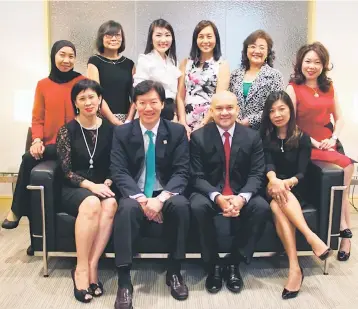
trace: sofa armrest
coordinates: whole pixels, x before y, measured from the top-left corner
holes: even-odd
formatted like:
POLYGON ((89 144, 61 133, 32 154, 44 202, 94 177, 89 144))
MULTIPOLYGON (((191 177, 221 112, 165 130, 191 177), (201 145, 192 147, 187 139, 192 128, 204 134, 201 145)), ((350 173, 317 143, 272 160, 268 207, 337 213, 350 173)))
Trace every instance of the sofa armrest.
MULTIPOLYGON (((342 168, 334 164, 320 161, 313 161, 310 165, 307 172, 306 179, 306 194, 305 199, 311 204, 317 207, 319 212, 318 221, 318 235, 323 241, 327 242, 327 237, 329 221, 331 187, 334 186, 342 186, 344 181, 344 173, 342 168)), ((336 191, 333 204, 332 228, 331 233, 333 236, 339 234, 341 213, 342 195, 342 191, 336 191)), ((331 239, 332 246, 337 247, 337 236, 335 239, 331 239)))
MULTIPOLYGON (((46 242, 48 251, 54 251, 56 246, 55 243, 55 225, 56 201, 59 201, 60 188, 61 190, 60 182, 55 180, 59 178, 59 166, 57 162, 52 160, 42 162, 33 168, 30 177, 30 185, 37 186, 44 186, 44 196, 46 228, 46 242)), ((36 190, 31 192, 31 218, 30 222, 31 226, 32 242, 35 251, 42 251, 42 219, 41 202, 40 191, 36 190)))

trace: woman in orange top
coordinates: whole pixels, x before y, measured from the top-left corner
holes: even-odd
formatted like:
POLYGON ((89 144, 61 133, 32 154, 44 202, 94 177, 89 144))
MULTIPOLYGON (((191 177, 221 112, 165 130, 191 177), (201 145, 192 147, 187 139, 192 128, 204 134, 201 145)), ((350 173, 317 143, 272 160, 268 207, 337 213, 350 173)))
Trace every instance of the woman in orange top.
POLYGON ((42 161, 56 158, 56 138, 59 128, 74 118, 74 113, 70 96, 72 87, 76 82, 84 78, 81 74, 73 71, 76 55, 76 50, 74 45, 70 41, 62 40, 56 42, 53 46, 51 52, 51 71, 48 77, 39 81, 36 88, 35 97, 32 115, 32 144, 29 151, 23 155, 19 171, 16 187, 13 198, 11 210, 1 226, 6 229, 13 229, 17 227, 22 216, 28 216, 30 220, 30 213, 28 205, 29 198, 29 191, 25 188, 29 184, 31 171, 34 167, 42 161))
POLYGON ((329 54, 326 48, 320 42, 314 42, 316 43, 303 45, 298 52, 294 71, 290 83, 287 88, 287 92, 290 96, 295 106, 296 112, 297 124, 301 130, 311 137, 311 142, 313 147, 310 159, 330 162, 340 166, 344 169, 344 185, 349 188, 344 193, 342 204, 340 230, 341 243, 337 258, 340 261, 345 261, 349 259, 350 255, 350 238, 352 237, 348 197, 350 184, 354 169, 353 161, 348 157, 342 154, 337 151, 337 140, 343 126, 343 117, 331 79, 326 75, 329 70, 329 54), (333 133, 332 131, 330 118, 332 114, 334 121, 333 133))

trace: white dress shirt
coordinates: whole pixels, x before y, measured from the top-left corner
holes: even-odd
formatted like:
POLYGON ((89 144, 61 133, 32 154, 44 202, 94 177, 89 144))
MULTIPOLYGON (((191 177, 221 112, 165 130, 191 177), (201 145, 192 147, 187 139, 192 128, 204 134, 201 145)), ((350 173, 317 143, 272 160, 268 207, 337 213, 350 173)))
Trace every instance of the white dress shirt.
MULTIPOLYGON (((229 133, 229 138, 230 148, 232 143, 232 138, 234 134, 235 128, 235 123, 231 128, 226 131, 221 128, 222 127, 217 126, 219 133, 222 139, 223 145, 225 142, 225 138, 224 133, 227 132, 229 133)), ((247 193, 242 193, 238 194, 238 196, 242 196, 246 201, 246 203, 248 203, 252 195, 251 191, 247 193)), ((214 202, 217 195, 222 194, 219 192, 211 192, 209 195, 210 199, 214 202)))
POLYGON ((166 98, 170 98, 175 100, 177 93, 178 83, 178 79, 181 75, 181 71, 179 69, 174 63, 172 59, 166 56, 164 60, 156 50, 152 50, 149 54, 140 54, 139 56, 135 74, 134 79, 133 88, 139 83, 145 80, 151 80, 156 81, 162 83, 165 90, 166 98))

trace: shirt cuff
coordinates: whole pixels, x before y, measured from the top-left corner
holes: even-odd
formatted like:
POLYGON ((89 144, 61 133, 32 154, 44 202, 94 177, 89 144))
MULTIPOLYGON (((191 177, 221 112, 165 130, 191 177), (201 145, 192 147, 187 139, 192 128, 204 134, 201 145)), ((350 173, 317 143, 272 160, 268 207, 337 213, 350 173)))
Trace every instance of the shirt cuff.
POLYGON ((132 121, 130 120, 127 119, 127 121, 126 119, 124 123, 127 124, 125 123, 130 123, 132 121))
POLYGON ((173 193, 168 191, 164 191, 164 189, 157 197, 158 199, 164 203, 167 200, 173 196, 180 194, 178 193, 173 193))
POLYGON ((212 192, 208 194, 210 195, 209 196, 211 200, 211 201, 215 203, 215 200, 216 196, 222 194, 219 192, 212 192))
POLYGON ((135 200, 140 197, 144 197, 146 196, 142 193, 138 193, 138 194, 128 196, 132 199, 136 199, 135 200))
POLYGON ((242 197, 246 200, 246 204, 248 203, 252 196, 252 193, 251 192, 247 193, 241 193, 237 195, 242 197))

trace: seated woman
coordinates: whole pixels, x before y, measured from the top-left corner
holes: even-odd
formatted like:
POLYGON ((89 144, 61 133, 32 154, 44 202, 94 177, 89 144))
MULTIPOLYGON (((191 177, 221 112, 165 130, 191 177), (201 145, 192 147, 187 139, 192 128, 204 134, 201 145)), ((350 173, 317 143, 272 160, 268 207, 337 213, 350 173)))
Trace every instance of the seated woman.
POLYGON ((310 137, 298 129, 296 125, 294 106, 288 94, 283 91, 271 93, 268 97, 265 104, 262 117, 261 130, 265 155, 268 183, 268 194, 271 200, 270 204, 274 217, 274 221, 277 233, 283 244, 289 260, 289 277, 282 294, 283 299, 295 298, 298 295, 304 276, 298 261, 296 248, 295 231, 296 227, 301 232, 311 246, 314 254, 322 260, 327 259, 333 252, 308 226, 302 213, 301 206, 304 202, 302 200, 302 182, 304 178, 307 166, 310 160, 311 150, 311 144, 310 137))
POLYGON ((29 151, 23 155, 12 203, 11 210, 1 226, 6 229, 13 229, 17 227, 22 216, 26 216, 30 217, 28 202, 30 198, 30 191, 26 189, 30 179, 31 170, 42 161, 56 158, 56 150, 55 143, 57 133, 61 126, 70 121, 74 118, 74 114, 70 99, 70 93, 73 86, 76 82, 85 78, 81 75, 73 70, 76 57, 76 50, 74 45, 70 41, 62 40, 54 43, 51 52, 51 70, 49 76, 39 81, 37 84, 32 114, 32 144, 29 151))
POLYGON ((102 98, 102 91, 100 86, 97 82, 90 80, 82 80, 73 87, 71 94, 72 104, 76 114, 76 118, 61 128, 57 137, 57 153, 64 175, 61 201, 62 209, 69 214, 77 217, 75 227, 75 237, 77 253, 77 268, 71 272, 74 285, 74 297, 81 302, 89 302, 93 296, 99 296, 103 294, 103 285, 98 279, 97 271, 99 259, 107 243, 112 231, 112 222, 117 209, 117 203, 114 197, 115 193, 111 189, 112 182, 109 176, 110 155, 113 130, 112 126, 105 120, 98 117, 102 98))

